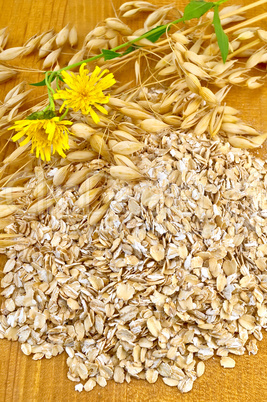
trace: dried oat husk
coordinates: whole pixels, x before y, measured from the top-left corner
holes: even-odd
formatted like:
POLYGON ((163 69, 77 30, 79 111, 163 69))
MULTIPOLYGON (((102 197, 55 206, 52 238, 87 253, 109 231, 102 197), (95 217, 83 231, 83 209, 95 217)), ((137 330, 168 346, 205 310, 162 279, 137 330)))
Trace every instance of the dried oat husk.
POLYGON ((63 47, 67 41, 69 37, 69 31, 68 24, 63 28, 62 28, 58 34, 56 36, 56 45, 59 47, 63 47))
POLYGON ((5 71, 0 71, 0 82, 4 82, 9 80, 18 74, 17 73, 15 70, 10 70, 12 69, 5 71))
POLYGON ((39 50, 39 57, 41 58, 45 57, 51 53, 53 49, 53 47, 56 37, 53 32, 53 30, 47 34, 47 41, 44 41, 45 38, 46 40, 46 34, 43 39, 43 40, 40 41, 41 46, 42 45, 39 50))
POLYGON ((84 48, 82 49, 73 55, 73 56, 68 63, 68 65, 71 65, 79 62, 83 60, 84 58, 85 50, 84 48))
POLYGON ((65 181, 67 179, 70 168, 69 164, 58 169, 57 172, 56 171, 53 178, 53 182, 54 186, 58 187, 58 186, 62 185, 65 181))
POLYGON ((34 51, 38 46, 43 35, 35 35, 31 38, 24 44, 25 50, 23 54, 24 56, 28 55, 34 51))
POLYGON ((121 166, 127 166, 133 169, 138 171, 139 170, 137 166, 135 165, 131 159, 124 155, 119 154, 115 154, 113 155, 116 165, 121 166))
POLYGON ((100 172, 97 173, 91 176, 84 181, 80 186, 78 191, 80 195, 81 195, 86 192, 93 189, 95 187, 101 182, 103 181, 105 177, 105 173, 100 171, 100 172))
POLYGON ((96 133, 96 129, 95 129, 91 127, 87 124, 83 123, 75 123, 71 126, 70 130, 75 136, 88 140, 91 136, 91 135, 96 133))
POLYGON ((142 143, 130 141, 121 141, 112 146, 111 150, 112 150, 113 153, 124 155, 130 155, 136 152, 141 150, 144 146, 142 143))
POLYGON ((34 214, 38 215, 42 213, 49 208, 56 202, 55 199, 41 199, 33 204, 29 207, 28 212, 30 214, 34 214))
POLYGON ((80 151, 76 151, 70 152, 68 153, 66 159, 72 162, 88 162, 96 158, 97 157, 97 153, 93 151, 89 150, 82 150, 80 151))
POLYGON ((102 156, 102 157, 108 161, 110 160, 110 155, 108 147, 103 137, 104 136, 102 136, 98 134, 94 134, 89 138, 89 142, 92 148, 97 154, 102 156))
POLYGON ((232 146, 243 149, 255 149, 261 146, 267 138, 267 134, 262 134, 262 135, 250 137, 248 135, 247 137, 241 136, 231 136, 227 139, 232 146))
POLYGON ((45 69, 54 66, 57 61, 60 54, 62 50, 62 48, 60 48, 53 51, 49 54, 46 57, 43 63, 43 66, 41 66, 45 69))
POLYGON ((5 50, 4 49, 6 45, 8 40, 9 34, 7 31, 7 27, 0 29, 0 46, 1 50, 5 50))
POLYGON ((3 163, 7 165, 12 163, 19 159, 19 157, 27 151, 29 147, 29 144, 26 144, 26 145, 16 148, 11 154, 4 159, 3 163))
POLYGON ((74 26, 70 29, 69 34, 69 35, 68 39, 71 46, 71 47, 75 47, 77 45, 78 41, 78 34, 75 26, 74 26))
POLYGON ((169 127, 168 124, 165 123, 157 119, 146 119, 142 121, 140 125, 142 129, 150 133, 157 133, 169 127))
POLYGON ((112 166, 110 169, 110 173, 113 178, 121 180, 129 181, 138 180, 142 178, 144 176, 140 173, 135 169, 133 169, 127 166, 124 167, 120 166, 112 166))
POLYGON ((88 206, 97 198, 98 198, 102 191, 102 187, 98 187, 85 192, 79 197, 75 204, 78 208, 82 209, 88 206))
POLYGON ((103 217, 107 211, 109 207, 109 203, 105 203, 107 204, 104 204, 100 207, 91 213, 88 220, 89 224, 90 225, 94 225, 98 223, 103 217))
POLYGON ((4 218, 15 213, 18 209, 19 208, 15 205, 0 205, 0 218, 4 218))
POLYGON ((14 59, 22 55, 25 51, 25 47, 21 46, 23 47, 14 47, 7 49, 0 53, 0 61, 9 61, 14 59))
POLYGON ((40 40, 40 47, 46 43, 53 37, 54 37, 54 30, 52 29, 50 30, 49 30, 43 34, 41 39, 40 40))
POLYGON ((82 168, 82 169, 70 174, 67 181, 66 180, 65 186, 66 188, 70 188, 75 186, 81 183, 86 179, 89 174, 91 170, 90 168, 82 168))

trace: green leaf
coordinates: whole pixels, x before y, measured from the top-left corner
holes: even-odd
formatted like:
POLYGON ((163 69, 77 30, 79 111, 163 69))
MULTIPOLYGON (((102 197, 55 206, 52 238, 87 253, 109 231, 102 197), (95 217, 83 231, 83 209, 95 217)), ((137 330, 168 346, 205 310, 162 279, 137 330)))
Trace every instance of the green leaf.
POLYGON ((134 45, 132 45, 126 49, 126 51, 121 55, 123 56, 128 54, 132 52, 138 48, 138 46, 133 44, 134 45))
POLYGON ((102 52, 104 56, 104 60, 107 61, 105 60, 110 60, 121 56, 121 54, 116 52, 112 50, 102 49, 102 52))
POLYGON ((47 119, 51 119, 56 116, 56 114, 55 112, 51 110, 46 110, 48 111, 40 111, 32 113, 32 114, 27 117, 26 116, 26 120, 36 120, 47 119))
POLYGON ((192 19, 195 18, 199 18, 212 8, 214 7, 214 3, 212 2, 208 2, 201 0, 199 1, 193 0, 186 6, 184 10, 183 21, 187 21, 192 19))
POLYGON ((166 31, 170 29, 170 27, 166 28, 166 25, 160 25, 155 28, 152 29, 145 34, 145 38, 149 40, 154 43, 163 35, 167 32, 166 31))
POLYGON ((36 83, 32 83, 29 85, 33 86, 37 86, 37 87, 41 86, 45 86, 46 84, 45 79, 41 81, 36 83))
POLYGON ((218 6, 215 6, 214 10, 214 14, 213 23, 217 39, 223 61, 225 64, 228 55, 229 49, 229 40, 222 27, 219 15, 219 10, 218 6))
MULTIPOLYGON (((41 86, 45 86, 46 84, 45 79, 41 81, 36 83, 32 83, 29 85, 33 86, 37 86, 37 87, 41 86)), ((64 81, 59 74, 57 75, 55 75, 52 80, 51 82, 53 82, 57 76, 63 83, 64 81)))
POLYGON ((139 47, 133 44, 134 45, 129 46, 124 53, 118 53, 112 50, 101 49, 104 56, 104 60, 110 60, 119 57, 121 57, 128 54, 132 52, 138 48, 139 47))

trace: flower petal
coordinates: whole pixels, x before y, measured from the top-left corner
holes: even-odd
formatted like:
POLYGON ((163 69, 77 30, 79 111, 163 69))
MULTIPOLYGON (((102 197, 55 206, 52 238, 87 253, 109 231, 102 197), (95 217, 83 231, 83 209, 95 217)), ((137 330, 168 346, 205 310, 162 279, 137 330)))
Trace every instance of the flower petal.
POLYGON ((23 120, 15 122, 13 129, 18 132, 12 138, 13 141, 17 141, 23 137, 26 137, 18 144, 22 146, 30 142, 32 143, 31 150, 32 154, 35 151, 37 159, 39 156, 43 160, 49 161, 51 158, 51 152, 55 153, 56 152, 64 157, 65 155, 64 150, 69 149, 68 140, 68 134, 70 133, 67 127, 65 127, 74 124, 68 120, 60 121, 58 116, 51 119, 35 120, 23 120))
POLYGON ((57 90, 57 94, 54 94, 54 99, 62 99, 63 101, 60 111, 64 108, 72 108, 75 112, 80 111, 84 114, 90 114, 95 122, 99 122, 99 118, 92 108, 95 107, 104 114, 107 114, 106 110, 99 105, 109 103, 109 95, 106 95, 102 92, 116 83, 116 82, 112 73, 106 74, 110 71, 106 69, 102 71, 97 65, 94 70, 90 75, 85 63, 83 63, 79 70, 79 74, 75 74, 73 73, 69 74, 64 71, 62 73, 63 80, 67 86, 63 89, 57 90))

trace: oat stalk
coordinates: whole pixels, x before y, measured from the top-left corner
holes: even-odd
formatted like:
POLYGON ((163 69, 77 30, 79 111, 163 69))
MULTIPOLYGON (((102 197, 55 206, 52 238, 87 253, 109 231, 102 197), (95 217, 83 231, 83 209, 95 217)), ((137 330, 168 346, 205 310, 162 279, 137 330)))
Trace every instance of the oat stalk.
POLYGON ((183 17, 164 25, 160 25, 134 39, 117 46, 110 50, 103 49, 101 53, 98 55, 67 66, 55 71, 47 71, 45 74, 45 78, 40 82, 33 84, 35 86, 47 86, 49 100, 49 104, 46 109, 54 111, 55 107, 53 96, 55 92, 52 87, 51 84, 55 79, 62 80, 61 75, 62 71, 66 71, 80 66, 84 63, 88 63, 104 57, 104 60, 108 60, 126 55, 134 51, 137 47, 136 43, 143 39, 147 39, 154 43, 174 25, 188 21, 195 18, 199 19, 201 17, 209 10, 214 9, 214 16, 213 23, 223 61, 225 62, 228 54, 229 44, 227 36, 225 35, 221 25, 219 14, 219 6, 228 1, 229 0, 220 0, 216 2, 207 2, 204 0, 191 0, 189 4, 185 7, 183 17), (124 53, 118 53, 118 51, 125 48, 127 49, 124 53))

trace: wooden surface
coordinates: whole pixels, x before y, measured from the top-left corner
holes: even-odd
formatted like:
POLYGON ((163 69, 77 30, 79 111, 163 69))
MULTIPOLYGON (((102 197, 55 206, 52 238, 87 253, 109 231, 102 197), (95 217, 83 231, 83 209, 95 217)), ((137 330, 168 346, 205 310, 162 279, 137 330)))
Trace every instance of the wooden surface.
MULTIPOLYGON (((236 369, 228 370, 221 368, 217 358, 210 359, 207 363, 205 375, 195 382, 193 390, 189 394, 181 395, 176 388, 166 387, 160 379, 156 384, 151 385, 143 381, 134 380, 129 384, 116 384, 112 381, 108 381, 108 386, 103 389, 98 386, 89 394, 84 392, 80 394, 74 391, 74 383, 66 378, 67 371, 65 354, 50 360, 33 361, 21 352, 19 344, 3 340, 0 341, 0 402, 65 401, 82 401, 89 400, 93 402, 169 402, 173 401, 194 402, 239 402, 256 401, 263 402, 267 401, 267 333, 263 341, 258 344, 260 350, 256 356, 236 356, 236 369)), ((53 27, 58 30, 68 23, 75 24, 79 31, 79 41, 80 47, 84 36, 99 22, 109 16, 114 16, 114 9, 117 9, 123 0, 89 0, 0 0, 0 28, 10 26, 10 35, 9 46, 20 46, 29 38, 37 32, 42 32, 53 27)), ((257 129, 264 131, 266 127, 267 88, 248 92, 243 89, 237 89, 228 97, 229 103, 238 108, 242 109, 244 118, 247 122, 255 125, 257 129)), ((0 101, 4 99, 4 95, 14 84, 6 83, 0 87, 0 101)), ((31 57, 26 61, 22 60, 23 65, 32 65, 39 58, 31 57)), ((186 0, 174 0, 172 3, 181 8, 186 4, 186 0)), ((266 5, 248 14, 251 16, 267 10, 266 5)), ((151 0, 156 4, 164 5, 171 2, 167 0, 151 0)), ((234 4, 248 4, 252 1, 236 0, 234 4)))

